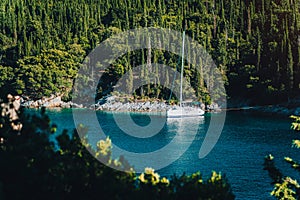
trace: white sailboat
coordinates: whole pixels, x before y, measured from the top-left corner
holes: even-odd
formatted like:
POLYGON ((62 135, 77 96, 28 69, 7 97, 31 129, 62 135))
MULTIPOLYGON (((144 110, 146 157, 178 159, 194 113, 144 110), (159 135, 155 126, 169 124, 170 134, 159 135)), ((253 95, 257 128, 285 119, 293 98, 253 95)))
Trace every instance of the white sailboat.
POLYGON ((181 69, 180 84, 180 99, 179 106, 174 107, 167 111, 167 118, 177 118, 190 117, 194 117, 203 115, 205 113, 202 109, 194 107, 188 106, 184 106, 183 103, 183 79, 184 61, 184 49, 185 35, 185 31, 183 31, 182 51, 182 53, 181 69))

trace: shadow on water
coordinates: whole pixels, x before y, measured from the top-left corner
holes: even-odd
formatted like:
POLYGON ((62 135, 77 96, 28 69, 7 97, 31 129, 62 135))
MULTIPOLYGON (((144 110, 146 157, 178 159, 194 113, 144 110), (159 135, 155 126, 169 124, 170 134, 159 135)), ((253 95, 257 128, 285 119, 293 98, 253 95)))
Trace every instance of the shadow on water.
MULTIPOLYGON (((97 112, 97 117, 102 129, 112 140, 117 145, 122 148, 135 152, 149 152, 157 150, 167 145, 177 136, 176 141, 176 146, 165 155, 174 158, 182 146, 194 136, 192 143, 184 154, 177 160, 170 165, 158 171, 161 176, 169 176, 175 173, 180 175, 184 172, 190 174, 198 171, 202 172, 204 176, 209 176, 212 170, 220 171, 227 176, 235 194, 238 199, 269 199, 273 186, 267 172, 263 170, 264 156, 270 154, 274 155, 277 165, 280 169, 284 169, 286 173, 298 178, 293 170, 282 160, 286 156, 296 158, 298 157, 298 150, 290 147, 292 140, 297 138, 296 134, 290 130, 290 119, 281 117, 261 115, 244 112, 228 112, 222 133, 216 145, 210 153, 204 159, 199 159, 198 154, 210 122, 210 115, 218 115, 212 114, 205 115, 204 119, 199 121, 189 119, 181 125, 179 121, 173 120, 167 121, 160 132, 149 138, 137 138, 126 134, 120 129, 117 126, 113 119, 113 113, 97 112), (198 128, 197 134, 193 136, 190 131, 198 128)), ((61 110, 59 111, 46 111, 53 123, 57 124, 59 129, 66 128, 70 130, 75 128, 71 110, 61 110)), ((130 114, 134 122, 141 126, 145 127, 150 123, 149 116, 137 113, 138 114, 130 114)), ((92 141, 97 141, 97 135, 98 131, 89 126, 92 141)), ((119 113, 121 116, 125 113, 119 113)))

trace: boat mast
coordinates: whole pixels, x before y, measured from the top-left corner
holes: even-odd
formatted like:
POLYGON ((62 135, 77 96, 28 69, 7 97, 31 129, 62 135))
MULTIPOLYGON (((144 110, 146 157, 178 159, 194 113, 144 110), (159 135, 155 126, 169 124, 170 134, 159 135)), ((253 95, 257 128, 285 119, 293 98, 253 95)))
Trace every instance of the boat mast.
POLYGON ((182 92, 183 94, 183 78, 184 62, 184 51, 185 35, 185 31, 183 31, 182 47, 182 57, 181 66, 181 70, 180 85, 180 107, 182 107, 183 96, 182 92))

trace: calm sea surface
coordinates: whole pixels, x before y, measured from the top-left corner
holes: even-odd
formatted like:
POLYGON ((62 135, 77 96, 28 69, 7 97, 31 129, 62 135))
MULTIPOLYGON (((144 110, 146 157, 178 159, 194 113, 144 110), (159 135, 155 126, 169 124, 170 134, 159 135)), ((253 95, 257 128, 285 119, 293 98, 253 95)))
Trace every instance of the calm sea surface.
MULTIPOLYGON (((243 112, 228 112, 222 133, 217 143, 211 152, 204 159, 199 159, 198 155, 210 121, 211 115, 207 114, 204 118, 195 120, 187 120, 185 128, 179 128, 179 123, 175 121, 168 121, 158 134, 149 138, 139 138, 127 135, 121 130, 115 122, 113 114, 108 112, 97 112, 98 121, 105 134, 111 138, 113 143, 119 147, 128 151, 139 153, 150 152, 160 149, 171 142, 177 133, 183 136, 176 139, 176 149, 170 153, 171 157, 179 153, 178 151, 192 136, 192 143, 186 152, 170 165, 157 171, 162 176, 170 176, 175 173, 180 175, 184 172, 190 174, 199 171, 203 174, 203 177, 208 177, 212 170, 225 174, 229 181, 232 187, 237 199, 274 199, 269 195, 273 187, 267 172, 263 170, 264 155, 272 154, 275 157, 277 166, 293 177, 300 179, 294 171, 283 160, 284 156, 288 156, 299 160, 299 150, 291 148, 291 141, 300 137, 290 130, 290 119, 283 117, 261 115, 243 112), (191 134, 191 127, 198 129, 196 135, 191 134)), ((75 127, 71 109, 64 109, 60 110, 46 110, 52 122, 58 125, 60 132, 64 129, 72 130, 75 127)), ((151 120, 147 114, 142 114, 114 113, 121 118, 130 115, 134 122, 141 126, 147 126, 151 120)), ((91 132, 92 137, 96 143, 98 130, 94 127, 89 127, 91 132)), ((34 113, 38 110, 29 110, 28 112, 34 113)))

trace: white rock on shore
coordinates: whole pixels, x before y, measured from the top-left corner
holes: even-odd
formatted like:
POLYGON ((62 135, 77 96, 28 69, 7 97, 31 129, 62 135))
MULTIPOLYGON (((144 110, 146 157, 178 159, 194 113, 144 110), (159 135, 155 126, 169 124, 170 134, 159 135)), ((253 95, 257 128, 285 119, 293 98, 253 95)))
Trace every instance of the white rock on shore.
POLYGON ((166 104, 162 102, 158 102, 154 101, 155 102, 135 102, 131 103, 129 102, 125 103, 117 102, 109 102, 99 105, 101 104, 95 104, 95 109, 98 110, 117 111, 131 111, 150 112, 162 112, 167 110, 173 106, 171 106, 166 104))
MULTIPOLYGON (((119 111, 148 112, 164 112, 172 108, 176 107, 176 105, 170 105, 164 102, 160 101, 145 101, 127 102, 129 101, 123 102, 117 101, 118 97, 112 96, 107 96, 95 102, 95 104, 88 106, 91 109, 107 111, 119 111)), ((45 97, 41 99, 34 101, 27 98, 26 102, 23 98, 21 105, 25 107, 34 108, 46 107, 47 108, 54 108, 58 107, 63 108, 84 108, 84 106, 71 102, 63 102, 60 96, 56 96, 52 95, 51 97, 47 98, 45 97)), ((216 112, 220 111, 220 107, 216 104, 211 105, 206 108, 211 112, 216 112)), ((200 105, 203 110, 205 107, 204 105, 200 105)))
POLYGON ((58 107, 63 108, 81 108, 84 106, 76 104, 72 102, 66 102, 62 101, 61 96, 52 96, 48 98, 45 97, 41 99, 35 101, 31 100, 24 100, 24 97, 21 101, 21 105, 25 107, 32 108, 38 108, 43 107, 50 108, 54 108, 58 107))

